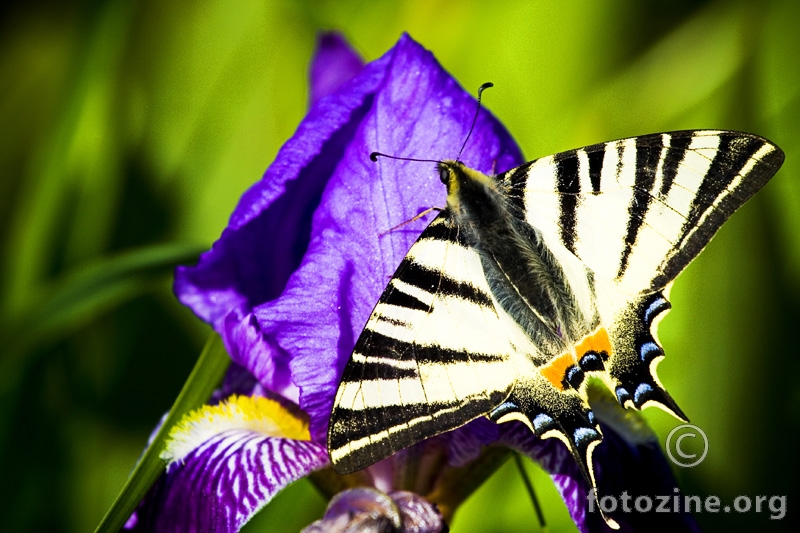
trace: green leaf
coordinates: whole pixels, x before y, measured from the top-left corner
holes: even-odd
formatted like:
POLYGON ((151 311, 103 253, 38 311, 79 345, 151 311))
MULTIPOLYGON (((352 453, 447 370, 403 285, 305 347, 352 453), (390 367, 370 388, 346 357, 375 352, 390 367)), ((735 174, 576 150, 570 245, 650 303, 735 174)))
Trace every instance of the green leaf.
POLYGON ((143 455, 118 497, 97 528, 96 533, 111 532, 115 533, 120 530, 152 485, 165 469, 166 463, 160 457, 170 430, 185 414, 203 405, 208 399, 221 381, 230 363, 230 359, 218 334, 212 334, 205 346, 193 370, 164 422, 143 455))
POLYGON ((38 295, 31 295, 27 310, 20 315, 3 321, 2 338, 7 339, 3 358, 0 362, 0 393, 7 393, 17 383, 23 365, 30 362, 23 358, 36 346, 72 332, 88 323, 97 316, 134 298, 161 286, 161 282, 169 276, 176 265, 195 261, 201 251, 199 247, 173 243, 134 250, 77 267, 41 289, 38 295))

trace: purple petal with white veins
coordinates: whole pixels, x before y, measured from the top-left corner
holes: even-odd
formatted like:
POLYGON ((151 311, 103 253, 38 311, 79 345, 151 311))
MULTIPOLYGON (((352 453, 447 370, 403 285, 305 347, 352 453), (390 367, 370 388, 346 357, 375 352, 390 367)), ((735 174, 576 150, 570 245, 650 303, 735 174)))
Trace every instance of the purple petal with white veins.
POLYGON ((270 437, 251 431, 228 431, 215 436, 189 454, 182 462, 172 464, 139 510, 134 531, 150 531, 154 532, 195 531, 235 532, 282 489, 292 482, 329 463, 325 447, 309 441, 270 437))
POLYGON ((311 63, 309 75, 310 81, 309 100, 312 105, 320 99, 334 92, 358 73, 364 65, 362 60, 340 33, 333 32, 321 34, 318 38, 314 56, 311 63))

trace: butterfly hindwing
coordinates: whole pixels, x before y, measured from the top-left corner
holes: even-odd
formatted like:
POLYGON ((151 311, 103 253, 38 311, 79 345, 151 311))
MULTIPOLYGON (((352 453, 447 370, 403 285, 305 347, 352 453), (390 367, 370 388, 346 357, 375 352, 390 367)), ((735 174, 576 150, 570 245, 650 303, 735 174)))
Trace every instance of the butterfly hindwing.
POLYGON ((563 442, 576 458, 578 465, 586 478, 594 485, 594 475, 591 457, 593 449, 602 439, 600 428, 585 397, 577 391, 570 388, 559 389, 555 387, 537 370, 532 370, 525 376, 520 377, 511 395, 502 403, 489 413, 489 418, 498 423, 518 421, 528 426, 538 438, 557 438, 563 442))
POLYGON ((463 242, 448 213, 444 212, 431 223, 412 247, 383 293, 359 339, 342 377, 335 401, 327 445, 338 472, 345 473, 362 468, 420 440, 458 427, 490 410, 508 396, 516 378, 515 349, 507 336, 494 334, 502 327, 502 318, 496 311, 476 253, 463 242))
POLYGON ((621 406, 642 409, 649 404, 662 408, 683 421, 689 420, 658 380, 655 368, 664 356, 664 352, 655 335, 657 320, 672 307, 660 291, 637 299, 624 308, 611 328, 614 355, 609 364, 608 375, 613 391, 621 406))

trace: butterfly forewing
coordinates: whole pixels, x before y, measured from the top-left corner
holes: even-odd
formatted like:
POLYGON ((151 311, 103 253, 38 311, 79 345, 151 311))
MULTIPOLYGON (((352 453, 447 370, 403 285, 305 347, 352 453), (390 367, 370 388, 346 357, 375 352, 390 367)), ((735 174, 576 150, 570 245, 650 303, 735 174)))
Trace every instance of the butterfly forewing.
POLYGON ((420 440, 460 426, 492 409, 509 394, 516 376, 514 345, 508 335, 499 335, 506 319, 495 308, 476 253, 460 239, 458 230, 445 211, 431 223, 412 247, 383 293, 358 341, 343 374, 334 405, 328 439, 328 448, 337 471, 344 473, 362 468, 420 440))
POLYGON ((562 244, 584 262, 599 281, 612 283, 623 293, 630 296, 662 289, 699 253, 729 216, 769 180, 783 161, 783 154, 777 147, 762 138, 745 133, 716 131, 682 131, 649 135, 594 145, 539 159, 499 176, 499 181, 507 186, 517 211, 550 242, 562 244))

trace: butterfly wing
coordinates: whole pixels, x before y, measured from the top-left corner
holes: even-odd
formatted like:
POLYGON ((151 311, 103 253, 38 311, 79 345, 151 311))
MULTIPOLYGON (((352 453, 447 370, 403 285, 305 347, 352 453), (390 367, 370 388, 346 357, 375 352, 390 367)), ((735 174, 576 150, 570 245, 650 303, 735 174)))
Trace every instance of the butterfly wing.
MULTIPOLYGON (((347 473, 363 468, 425 438, 456 428, 489 411, 509 395, 517 376, 518 351, 513 336, 497 332, 508 328, 507 316, 495 309, 476 251, 468 247, 445 209, 426 229, 412 247, 392 278, 371 315, 344 370, 334 403, 328 435, 328 449, 337 472, 347 473)), ((516 342, 530 344, 521 334, 516 342)))
POLYGON ((652 331, 656 318, 670 307, 662 292, 703 248, 727 219, 773 176, 785 158, 779 147, 756 135, 725 131, 683 131, 638 137, 598 144, 536 160, 496 177, 506 189, 512 212, 539 230, 550 248, 577 256, 593 273, 597 307, 604 324, 609 328, 614 352, 606 371, 621 404, 640 408, 650 401, 686 419, 655 377, 655 364, 664 354, 652 331))

